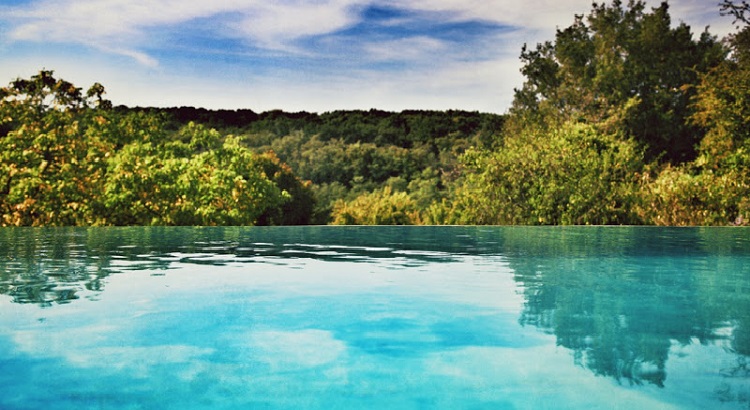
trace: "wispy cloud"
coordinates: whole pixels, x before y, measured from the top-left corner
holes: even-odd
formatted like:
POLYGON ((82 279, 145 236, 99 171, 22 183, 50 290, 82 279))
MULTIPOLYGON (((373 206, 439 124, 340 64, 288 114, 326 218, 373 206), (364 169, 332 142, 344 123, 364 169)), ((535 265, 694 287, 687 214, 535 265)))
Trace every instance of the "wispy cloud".
MULTIPOLYGON (((196 1, 96 0, 81 1, 61 0, 45 0, 22 7, 11 8, 8 14, 15 21, 8 37, 13 41, 78 43, 98 48, 104 51, 129 56, 144 64, 153 65, 155 60, 143 50, 152 47, 154 39, 150 30, 187 23, 200 19, 212 19, 212 35, 243 40, 252 47, 291 52, 310 52, 294 44, 301 39, 337 34, 344 30, 369 23, 365 12, 372 7, 362 0, 337 0, 268 2, 231 0, 196 1)), ((465 6, 458 3, 435 6, 393 2, 397 9, 431 11, 430 19, 439 18, 445 22, 468 21, 489 21, 486 16, 473 16, 465 6)), ((437 44, 424 33, 410 32, 404 23, 415 23, 415 18, 401 19, 388 18, 376 23, 395 30, 406 38, 397 41, 385 39, 380 49, 390 46, 437 44)), ((439 19, 434 26, 422 26, 426 29, 439 28, 439 19)), ((373 38, 369 38, 369 50, 374 49, 373 38)), ((383 54, 373 53, 375 59, 381 59, 383 54)))
POLYGON ((445 43, 437 39, 425 36, 414 37, 380 42, 372 42, 364 45, 364 49, 370 59, 377 61, 423 61, 428 58, 430 59, 434 58, 441 53, 446 51, 448 47, 445 43))
POLYGON ((156 59, 142 51, 152 40, 148 29, 176 24, 223 12, 230 12, 242 6, 244 2, 232 0, 216 0, 209 2, 164 0, 156 2, 145 0, 85 0, 81 1, 61 0, 43 0, 8 9, 7 16, 18 23, 9 31, 9 40, 16 41, 58 43, 76 43, 97 48, 105 52, 128 56, 145 65, 152 66, 156 64, 156 59))
MULTIPOLYGON (((513 88, 520 85, 518 54, 522 45, 554 39, 555 30, 572 24, 575 15, 590 12, 590 0, 541 0, 531 3, 512 0, 194 0, 15 0, 12 6, 0 6, 0 56, 13 62, 0 67, 0 76, 27 75, 41 68, 69 67, 74 74, 92 73, 89 83, 111 77, 110 97, 123 103, 144 105, 174 103, 228 107, 248 104, 255 109, 296 107, 305 102, 309 111, 336 108, 396 108, 408 103, 425 105, 411 108, 456 108, 502 111, 508 106, 513 88), (71 49, 69 55, 61 56, 59 48, 71 49)), ((731 31, 731 19, 718 17, 718 6, 699 0, 675 0, 672 9, 673 23, 686 22, 698 33, 711 24, 711 32, 722 36, 731 31)))
POLYGON ((233 23, 232 27, 236 29, 238 34, 244 35, 248 40, 253 41, 259 46, 272 49, 289 49, 294 41, 304 37, 328 34, 345 28, 356 23, 358 18, 354 8, 358 3, 350 0, 323 0, 312 2, 302 1, 280 2, 270 2, 245 10, 244 16, 238 25, 233 23))

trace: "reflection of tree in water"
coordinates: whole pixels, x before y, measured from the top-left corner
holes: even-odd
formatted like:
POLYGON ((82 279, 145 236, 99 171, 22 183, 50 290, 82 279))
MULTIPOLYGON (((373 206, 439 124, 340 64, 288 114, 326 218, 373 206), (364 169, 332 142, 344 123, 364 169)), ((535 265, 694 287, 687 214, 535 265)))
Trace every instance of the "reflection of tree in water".
POLYGON ((109 275, 128 270, 164 270, 173 267, 176 262, 193 264, 220 265, 227 263, 257 262, 259 258, 268 257, 282 259, 305 258, 327 260, 363 261, 374 258, 404 259, 406 264, 454 261, 454 254, 474 254, 486 250, 476 237, 476 230, 470 228, 450 227, 435 228, 373 227, 249 227, 205 228, 183 227, 130 227, 123 228, 0 228, 0 295, 9 295, 16 303, 33 303, 45 306, 55 303, 69 303, 85 293, 90 297, 103 290, 109 275))
POLYGON ((105 288, 109 275, 132 269, 162 271, 179 263, 220 265, 228 263, 253 263, 298 258, 354 262, 385 258, 402 261, 405 266, 454 261, 458 255, 505 255, 525 298, 520 324, 532 325, 557 336, 557 344, 573 351, 575 362, 598 375, 612 377, 623 383, 665 385, 667 381, 666 367, 673 344, 718 343, 737 356, 736 365, 714 370, 728 381, 716 387, 716 396, 723 400, 750 402, 750 389, 739 389, 736 380, 747 381, 750 352, 750 246, 744 230, 698 229, 667 230, 644 228, 515 228, 293 227, 267 228, 132 228, 0 229, 0 295, 8 295, 17 303, 53 304, 69 302, 81 297, 93 297, 105 288))
POLYGON ((740 377, 749 378, 745 365, 750 348, 750 266, 746 263, 750 254, 747 240, 738 240, 739 232, 694 229, 686 230, 660 231, 638 228, 611 228, 607 229, 562 229, 551 233, 549 237, 538 235, 506 235, 505 248, 525 297, 525 305, 519 321, 524 325, 534 325, 556 336, 558 345, 573 350, 575 362, 598 375, 613 377, 619 382, 664 386, 667 378, 666 366, 672 344, 719 343, 737 354, 738 369, 721 369, 740 377), (662 232, 670 236, 671 240, 654 234, 662 232), (729 335, 721 330, 731 328, 729 335))
MULTIPOLYGON (((556 269, 558 275, 579 275, 574 282, 565 282, 571 278, 559 277, 553 289, 546 289, 547 284, 526 287, 527 303, 520 320, 522 324, 532 324, 555 334, 559 345, 573 350, 576 363, 587 367, 598 375, 611 376, 619 381, 624 380, 637 384, 648 381, 661 386, 666 378, 665 366, 670 346, 670 336, 680 336, 684 329, 656 328, 662 326, 673 327, 690 325, 669 317, 654 317, 644 312, 638 313, 649 301, 642 295, 636 294, 632 295, 635 300, 613 300, 605 284, 596 282, 603 278, 592 277, 584 278, 583 267, 570 269, 560 260, 556 269)), ((520 274, 518 280, 524 280, 520 274)), ((607 275, 607 271, 600 274, 607 275)))
POLYGON ((111 265, 114 259, 135 259, 143 247, 120 247, 125 243, 145 243, 137 238, 132 238, 133 231, 109 229, 61 228, 3 228, 0 232, 0 294, 7 294, 17 303, 33 303, 47 306, 53 303, 68 303, 78 298, 82 291, 98 292, 104 289, 104 279, 117 270, 111 265))

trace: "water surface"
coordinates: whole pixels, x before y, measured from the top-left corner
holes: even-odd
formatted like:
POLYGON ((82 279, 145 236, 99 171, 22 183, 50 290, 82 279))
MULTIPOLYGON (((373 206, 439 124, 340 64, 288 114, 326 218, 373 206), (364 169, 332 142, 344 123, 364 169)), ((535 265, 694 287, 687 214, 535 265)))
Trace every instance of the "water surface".
POLYGON ((405 408, 535 409, 539 408, 750 409, 750 230, 722 228, 665 229, 661 228, 301 227, 270 228, 77 228, 56 229, 0 228, 0 409, 62 409, 405 408))

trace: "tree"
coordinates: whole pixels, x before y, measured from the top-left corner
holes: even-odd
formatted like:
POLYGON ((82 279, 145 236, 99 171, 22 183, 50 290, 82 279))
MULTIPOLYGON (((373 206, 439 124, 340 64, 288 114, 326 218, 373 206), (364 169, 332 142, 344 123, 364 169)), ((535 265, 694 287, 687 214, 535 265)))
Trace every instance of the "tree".
POLYGON ((103 98, 104 88, 99 84, 94 84, 84 96, 81 89, 64 80, 55 78, 52 71, 42 71, 28 79, 18 79, 0 90, 0 211, 0 225, 67 225, 96 223, 95 202, 106 167, 106 155, 112 149, 108 142, 89 132, 91 126, 107 122, 109 102, 103 98))
POLYGON ((626 8, 617 0, 609 5, 595 3, 589 16, 576 16, 573 25, 557 32, 555 41, 538 44, 534 50, 524 46, 521 55, 526 80, 522 88, 516 91, 512 113, 537 123, 557 125, 570 120, 598 124, 607 131, 622 130, 625 137, 632 137, 645 146, 648 159, 660 158, 675 163, 691 160, 694 156, 694 146, 701 138, 700 130, 684 120, 690 115, 689 102, 695 90, 685 86, 697 83, 698 75, 717 65, 724 56, 724 51, 715 38, 705 32, 695 41, 689 27, 683 23, 672 29, 666 1, 648 13, 643 2, 631 0, 626 8))
POLYGON ((734 23, 743 22, 750 25, 750 4, 745 0, 736 3, 732 0, 722 0, 720 4, 720 13, 725 16, 730 15, 734 17, 734 23), (748 12, 748 16, 744 15, 748 12))
POLYGON ((263 162, 249 150, 241 146, 236 137, 227 137, 222 141, 216 131, 199 125, 189 124, 178 135, 189 136, 189 141, 167 141, 160 144, 138 141, 126 145, 110 162, 104 190, 105 219, 107 223, 117 225, 253 225, 265 214, 289 201, 289 194, 281 189, 265 174, 263 162))
POLYGON ((302 180, 294 174, 291 168, 280 160, 272 150, 255 158, 264 175, 276 185, 282 192, 287 194, 288 198, 279 206, 267 208, 266 212, 258 218, 257 224, 262 225, 306 225, 311 223, 315 206, 315 199, 311 182, 302 180))
POLYGON ((698 156, 694 162, 678 167, 666 167, 653 176, 645 174, 640 187, 641 202, 638 212, 644 220, 661 225, 710 225, 747 224, 750 219, 750 136, 750 26, 745 26, 741 31, 729 37, 728 42, 731 52, 728 59, 702 76, 695 88, 695 94, 691 101, 693 113, 688 121, 705 131, 705 136, 698 146, 698 156))
POLYGON ((684 165, 679 167, 667 166, 654 176, 644 173, 638 189, 638 199, 634 210, 645 223, 667 226, 688 226, 746 224, 750 214, 750 185, 747 171, 715 172, 711 170, 696 171, 694 167, 684 165))
POLYGON ((258 223, 306 223, 312 213, 312 192, 274 155, 258 156, 239 144, 239 138, 223 136, 215 130, 191 123, 173 133, 168 133, 164 116, 143 110, 127 111, 111 109, 111 103, 103 98, 104 87, 96 83, 85 94, 71 83, 54 77, 52 71, 43 71, 29 79, 17 79, 0 92, 0 225, 88 225, 103 224, 126 225, 248 225, 258 223), (293 210, 281 208, 292 201, 293 210))
POLYGON ((697 165, 711 169, 726 171, 750 170, 750 26, 746 26, 743 30, 728 39, 732 52, 727 60, 701 77, 701 81, 696 87, 696 93, 692 100, 694 112, 690 119, 696 125, 706 130, 706 138, 700 143, 697 165))

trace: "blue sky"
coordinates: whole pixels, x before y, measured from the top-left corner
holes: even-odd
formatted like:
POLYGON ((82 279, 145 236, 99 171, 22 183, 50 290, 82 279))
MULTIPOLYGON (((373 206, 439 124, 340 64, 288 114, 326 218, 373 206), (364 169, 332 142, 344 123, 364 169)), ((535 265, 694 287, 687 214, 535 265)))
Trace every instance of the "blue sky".
MULTIPOLYGON (((521 85, 519 56, 522 45, 554 39, 555 29, 570 26, 575 15, 590 12, 591 0, 540 0, 532 2, 513 0, 153 0, 0 0, 0 85, 19 77, 28 77, 43 68, 55 70, 57 75, 82 87, 101 81, 114 104, 153 106, 193 106, 211 108, 248 108, 258 111, 274 110, 322 112, 339 109, 459 109, 504 113, 512 100, 513 88, 521 85)), ((698 34, 708 25, 712 34, 723 36, 733 30, 731 18, 718 16, 718 0, 676 0, 669 2, 674 25, 684 20, 698 34)))

